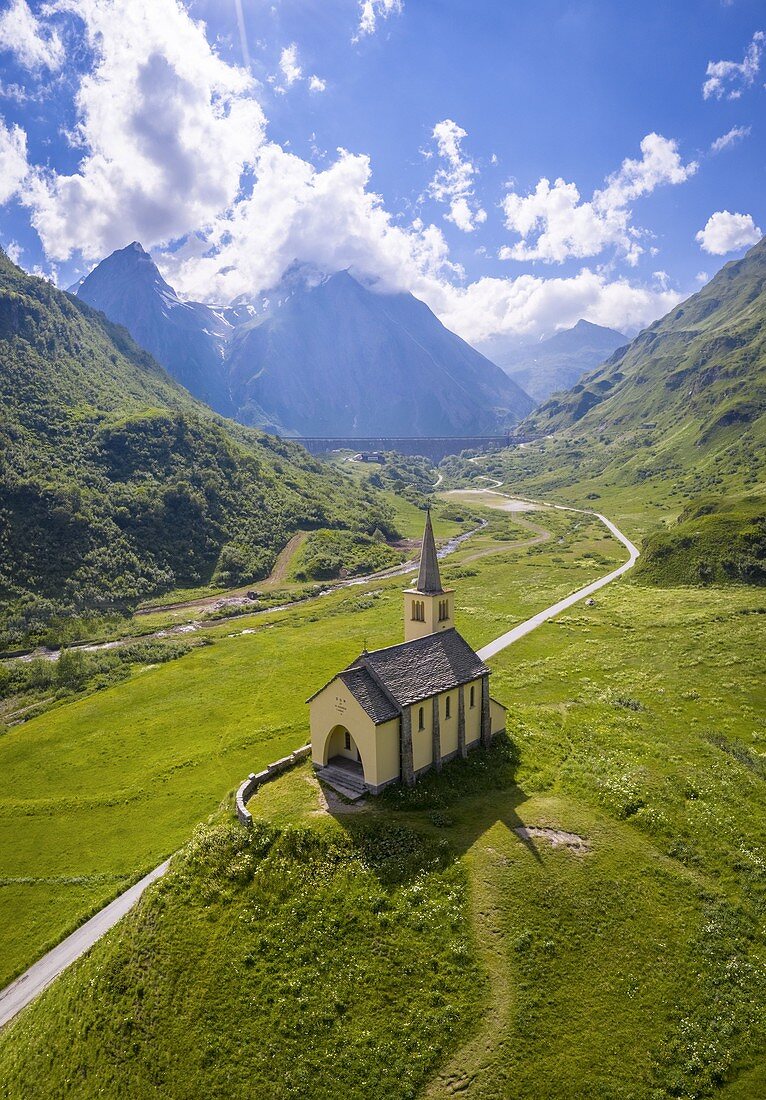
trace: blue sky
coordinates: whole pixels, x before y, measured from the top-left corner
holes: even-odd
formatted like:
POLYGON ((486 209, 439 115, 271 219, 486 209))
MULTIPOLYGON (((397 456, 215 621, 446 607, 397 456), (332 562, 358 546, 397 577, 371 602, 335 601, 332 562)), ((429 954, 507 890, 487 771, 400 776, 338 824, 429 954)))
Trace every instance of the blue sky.
POLYGON ((345 267, 382 290, 412 289, 457 331, 476 343, 498 334, 529 340, 583 317, 631 332, 662 313, 756 240, 765 221, 764 196, 765 11, 753 0, 654 3, 461 0, 172 0, 1 0, 0 5, 0 241, 22 265, 68 285, 110 250, 140 238, 181 293, 214 301, 267 291, 295 258, 323 271, 345 267))

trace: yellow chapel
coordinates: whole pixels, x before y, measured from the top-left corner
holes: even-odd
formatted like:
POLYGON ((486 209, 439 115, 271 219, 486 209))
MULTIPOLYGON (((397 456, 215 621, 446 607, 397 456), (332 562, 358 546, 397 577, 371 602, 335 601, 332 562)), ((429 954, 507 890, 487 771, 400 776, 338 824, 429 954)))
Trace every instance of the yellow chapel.
POLYGON ((472 748, 489 745, 493 736, 505 729, 505 707, 489 696, 489 669, 454 627, 454 590, 443 588, 429 510, 426 520, 416 587, 404 591, 405 642, 361 655, 309 699, 312 759, 317 775, 350 798, 377 792, 398 781, 412 786, 421 774, 457 756, 465 757, 472 748))

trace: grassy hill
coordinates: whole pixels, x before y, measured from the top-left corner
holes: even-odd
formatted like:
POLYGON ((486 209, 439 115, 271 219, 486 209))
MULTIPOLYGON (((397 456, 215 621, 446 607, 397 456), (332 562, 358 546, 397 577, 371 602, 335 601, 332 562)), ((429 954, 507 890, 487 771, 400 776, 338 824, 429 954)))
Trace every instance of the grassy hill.
POLYGON ((759 590, 652 590, 624 583, 528 637, 494 660, 495 692, 510 704, 510 741, 419 785, 412 795, 389 794, 364 813, 328 812, 306 767, 261 790, 250 805, 257 821, 251 838, 224 812, 197 831, 168 874, 134 913, 51 988, 0 1037, 0 1075, 9 1099, 65 1094, 194 1097, 253 1089, 262 1100, 445 1097, 528 1100, 703 1098, 757 1100, 766 1081, 763 940, 764 737, 754 724, 765 667, 758 613, 766 610, 759 590))
MULTIPOLYGON (((303 701, 366 646, 377 647, 402 639, 402 578, 375 581, 307 602, 212 625, 203 632, 208 644, 181 653, 175 648, 200 634, 185 635, 173 643, 175 659, 158 656, 156 642, 143 665, 134 665, 129 676, 116 683, 92 682, 90 694, 52 702, 53 709, 8 728, 0 724, 0 988, 117 892, 183 845, 197 823, 211 815, 227 792, 252 770, 258 771, 308 739, 308 713, 303 701)), ((489 526, 444 562, 444 581, 458 585, 458 622, 473 645, 480 646, 515 623, 599 575, 622 556, 621 548, 598 526, 552 511, 540 517, 553 536, 544 544, 528 547, 529 530, 516 529, 516 543, 510 538, 505 515, 489 512, 489 526)), ((460 528, 437 517, 437 536, 454 534, 460 528)), ((175 620, 160 616, 152 629, 168 629, 175 620)), ((116 654, 115 650, 97 655, 101 660, 116 654)))
POLYGON ((646 539, 636 570, 636 578, 643 582, 667 587, 681 584, 742 583, 766 585, 766 501, 757 498, 734 501, 714 498, 700 501, 686 508, 672 526, 654 532, 646 539))
POLYGON ((750 249, 743 259, 726 264, 704 288, 648 328, 568 392, 553 398, 532 413, 525 424, 544 435, 580 424, 580 430, 666 432, 691 420, 695 423, 694 446, 705 447, 723 436, 733 438, 735 432, 754 431, 761 439, 763 426, 758 423, 766 412, 766 238, 750 249))
POLYGON ((211 583, 245 584, 268 573, 277 553, 297 528, 346 526, 368 534, 391 528, 390 514, 368 486, 363 492, 295 446, 218 418, 180 387, 120 327, 43 280, 30 277, 0 255, 0 647, 79 635, 92 615, 121 614, 152 593, 211 583))

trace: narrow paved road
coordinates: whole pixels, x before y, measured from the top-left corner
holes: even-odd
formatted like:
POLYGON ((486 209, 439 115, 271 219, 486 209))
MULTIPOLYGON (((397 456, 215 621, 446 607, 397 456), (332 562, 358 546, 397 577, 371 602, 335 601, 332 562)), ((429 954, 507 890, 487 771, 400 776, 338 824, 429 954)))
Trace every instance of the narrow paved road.
POLYGON ((146 888, 165 873, 169 865, 168 859, 115 899, 49 952, 0 993, 0 1029, 6 1024, 52 982, 57 976, 90 948, 125 915, 133 908, 146 888))
POLYGON ((616 539, 624 545, 629 553, 629 558, 625 563, 606 575, 573 593, 502 635, 477 652, 481 660, 488 660, 533 630, 583 599, 588 597, 632 568, 639 556, 639 551, 631 541, 618 529, 616 525, 602 514, 584 509, 553 505, 558 510, 571 511, 594 517, 601 521, 616 539))
MULTIPOLYGON (((64 970, 91 947, 125 915, 131 910, 147 887, 163 875, 170 862, 166 861, 113 901, 42 958, 0 993, 0 1029, 10 1021, 64 970)), ((479 651, 478 655, 483 660, 489 659, 542 624, 622 575, 633 566, 639 555, 638 548, 608 519, 600 513, 553 504, 556 509, 576 512, 598 518, 629 552, 629 558, 625 563, 605 576, 564 598, 496 639, 479 651)), ((465 534, 452 541, 458 543, 466 538, 465 534)))

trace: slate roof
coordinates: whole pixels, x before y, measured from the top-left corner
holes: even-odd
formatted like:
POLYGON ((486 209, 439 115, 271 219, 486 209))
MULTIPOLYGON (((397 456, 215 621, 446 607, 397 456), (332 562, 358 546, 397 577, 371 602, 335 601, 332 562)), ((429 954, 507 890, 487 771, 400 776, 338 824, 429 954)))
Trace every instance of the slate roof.
POLYGON ((365 652, 311 697, 309 703, 336 679, 340 678, 376 725, 397 717, 402 708, 477 679, 491 672, 454 627, 437 633, 372 652, 365 652))
POLYGON ((416 590, 425 594, 437 594, 443 591, 440 574, 437 554, 430 513, 430 508, 427 513, 416 590))
POLYGON ((365 667, 353 666, 338 674, 340 678, 376 725, 381 724, 399 715, 399 709, 393 701, 376 682, 365 667))

